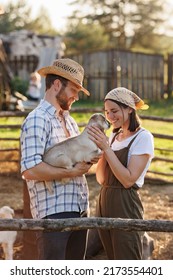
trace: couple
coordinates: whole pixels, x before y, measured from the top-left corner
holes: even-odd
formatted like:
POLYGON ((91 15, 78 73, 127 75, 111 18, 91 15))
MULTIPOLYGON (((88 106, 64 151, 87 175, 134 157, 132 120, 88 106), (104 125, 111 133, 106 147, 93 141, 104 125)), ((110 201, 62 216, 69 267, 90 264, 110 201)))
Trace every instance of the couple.
MULTIPOLYGON (((80 91, 89 96, 90 94, 82 85, 84 74, 84 68, 72 59, 65 58, 55 60, 53 65, 39 69, 38 73, 45 78, 46 89, 44 98, 40 103, 26 118, 21 128, 21 167, 22 177, 26 180, 30 198, 30 207, 33 218, 52 219, 57 219, 87 217, 88 205, 88 187, 85 175, 92 165, 82 162, 77 164, 71 169, 56 168, 42 161, 42 157, 45 151, 51 146, 68 138, 79 134, 79 129, 74 119, 70 116, 69 111, 73 102, 78 101, 80 91), (50 181, 54 190, 53 194, 50 194, 45 185, 45 181, 50 181), (71 178, 65 185, 59 181, 63 178, 71 178)), ((143 207, 138 192, 144 182, 144 178, 154 153, 153 138, 150 132, 141 127, 139 118, 136 113, 136 109, 147 109, 147 105, 133 92, 125 88, 115 88, 106 95, 104 101, 105 116, 112 126, 112 132, 108 141, 105 134, 95 127, 91 127, 89 131, 90 137, 102 151, 102 155, 93 159, 92 164, 97 163, 96 177, 101 187, 97 205, 96 216, 101 217, 143 219, 143 207)), ((85 254, 87 239, 87 230, 60 232, 38 232, 37 237, 38 256, 40 260, 50 259, 55 260, 78 260, 85 259, 85 254)), ((142 259, 142 250, 141 233, 110 230, 99 230, 99 234, 107 255, 108 259, 142 259)))

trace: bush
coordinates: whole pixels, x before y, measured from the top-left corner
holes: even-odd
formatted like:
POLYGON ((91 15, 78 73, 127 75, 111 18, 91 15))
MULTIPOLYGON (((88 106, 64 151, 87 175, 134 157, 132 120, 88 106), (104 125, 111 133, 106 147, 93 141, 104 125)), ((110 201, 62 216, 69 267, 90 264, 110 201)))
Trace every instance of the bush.
POLYGON ((11 82, 11 86, 12 92, 18 91, 19 92, 26 96, 27 90, 29 85, 29 81, 25 80, 22 80, 20 77, 16 76, 11 82))

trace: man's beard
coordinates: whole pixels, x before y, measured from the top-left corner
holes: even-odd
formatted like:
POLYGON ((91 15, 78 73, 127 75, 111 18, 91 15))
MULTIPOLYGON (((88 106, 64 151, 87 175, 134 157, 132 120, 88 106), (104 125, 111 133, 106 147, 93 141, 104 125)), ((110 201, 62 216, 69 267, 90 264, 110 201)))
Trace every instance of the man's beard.
POLYGON ((57 95, 56 94, 56 99, 58 103, 63 110, 69 110, 71 106, 71 103, 70 106, 68 102, 69 100, 67 98, 66 94, 64 90, 65 89, 61 89, 57 95))

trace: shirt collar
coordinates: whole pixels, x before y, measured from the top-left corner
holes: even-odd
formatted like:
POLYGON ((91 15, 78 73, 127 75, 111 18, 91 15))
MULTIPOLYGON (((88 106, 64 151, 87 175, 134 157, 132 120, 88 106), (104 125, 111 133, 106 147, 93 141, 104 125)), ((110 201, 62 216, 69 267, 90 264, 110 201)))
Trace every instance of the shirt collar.
POLYGON ((46 100, 42 99, 40 102, 40 106, 41 104, 42 108, 44 108, 44 110, 48 112, 50 115, 54 116, 56 112, 56 108, 48 102, 46 100))
POLYGON ((47 101, 43 99, 40 101, 40 105, 51 115, 54 116, 56 114, 57 116, 61 114, 60 113, 65 117, 69 115, 69 111, 68 110, 64 111, 63 111, 60 107, 58 111, 53 105, 52 105, 47 101))

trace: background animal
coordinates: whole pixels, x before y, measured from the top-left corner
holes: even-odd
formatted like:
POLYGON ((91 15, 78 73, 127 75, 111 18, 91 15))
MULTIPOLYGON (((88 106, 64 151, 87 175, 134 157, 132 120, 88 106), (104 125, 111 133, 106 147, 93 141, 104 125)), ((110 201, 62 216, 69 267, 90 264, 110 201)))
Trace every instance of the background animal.
POLYGON ((154 250, 154 240, 153 238, 149 236, 147 232, 145 232, 143 238, 143 253, 142 258, 143 260, 147 260, 151 259, 153 250, 154 250))
MULTIPOLYGON (((15 231, 0 231, 0 242, 2 245, 3 250, 4 254, 6 260, 12 260, 13 258, 13 246, 17 236, 17 232, 15 231)), ((0 208, 0 219, 12 219, 14 216, 14 210, 8 206, 2 206, 4 207, 0 208)))
MULTIPOLYGON (((76 164, 78 162, 83 162, 81 161, 89 162, 101 152, 100 150, 94 142, 90 139, 89 140, 89 135, 87 132, 87 127, 93 125, 98 127, 101 131, 107 130, 110 126, 109 122, 105 119, 104 115, 100 113, 96 113, 91 116, 87 125, 81 134, 77 136, 66 139, 66 140, 56 144, 50 148, 46 151, 43 157, 43 161, 51 165, 58 167, 66 168, 70 168, 76 164)), ((51 187, 47 181, 46 184, 47 188, 48 186, 49 191, 51 191, 51 187)))

